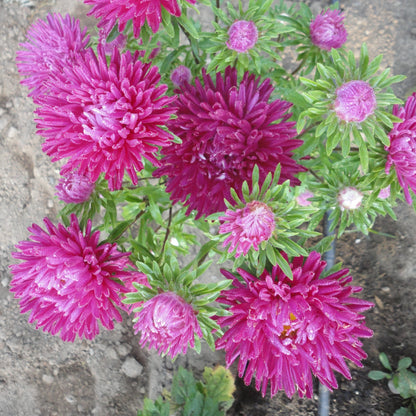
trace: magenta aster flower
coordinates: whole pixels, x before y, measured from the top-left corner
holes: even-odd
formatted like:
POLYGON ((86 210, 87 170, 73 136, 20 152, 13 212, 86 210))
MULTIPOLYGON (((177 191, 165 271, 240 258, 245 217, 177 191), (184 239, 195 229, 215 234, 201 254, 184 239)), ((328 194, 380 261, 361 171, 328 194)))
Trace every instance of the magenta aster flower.
POLYGON ((85 57, 75 65, 66 68, 60 81, 51 86, 51 93, 42 99, 41 106, 37 109, 38 119, 38 133, 46 138, 42 149, 55 161, 69 157, 61 172, 62 176, 74 170, 88 177, 91 182, 95 182, 101 173, 105 173, 105 177, 109 182, 110 190, 121 189, 125 170, 134 184, 137 184, 137 172, 143 168, 142 156, 157 166, 158 162, 155 155, 159 148, 171 143, 172 135, 159 126, 165 125, 173 112, 174 108, 165 108, 175 99, 164 95, 167 89, 166 85, 156 86, 160 79, 158 68, 138 61, 138 53, 132 55, 129 50, 121 55, 116 47, 108 66, 103 48, 99 44, 97 57, 90 48, 85 57))
POLYGON ((169 121, 168 128, 182 140, 182 144, 172 144, 162 150, 162 167, 155 171, 155 176, 168 175, 167 188, 173 201, 181 201, 188 205, 188 213, 195 208, 198 217, 216 212, 225 211, 224 198, 233 203, 229 188, 234 188, 241 195, 241 186, 245 180, 250 183, 253 168, 257 164, 260 171, 260 186, 269 172, 274 172, 279 162, 281 166, 280 184, 288 179, 293 186, 300 183, 294 175, 305 169, 293 160, 292 151, 301 145, 303 141, 293 138, 296 134, 295 123, 287 121, 292 114, 286 112, 292 104, 282 100, 269 101, 273 88, 268 78, 260 84, 260 79, 246 72, 239 83, 236 68, 227 67, 224 74, 217 73, 215 83, 204 70, 202 77, 205 85, 197 78, 194 85, 187 84, 182 85, 178 100, 177 118, 169 121))
POLYGON ((375 92, 368 82, 359 80, 354 80, 341 85, 336 91, 336 98, 334 104, 334 109, 337 116, 340 120, 347 122, 363 122, 369 116, 373 114, 377 106, 376 97, 375 92))
POLYGON ((81 31, 79 20, 76 20, 68 15, 64 17, 56 13, 47 15, 47 21, 39 20, 28 29, 27 36, 28 41, 19 45, 25 50, 18 50, 16 60, 19 73, 25 78, 20 82, 31 90, 29 94, 35 101, 38 95, 46 93, 49 89, 45 83, 46 81, 55 79, 56 76, 61 74, 66 67, 79 60, 79 55, 84 55, 89 39, 86 27, 81 31))
POLYGON ((257 388, 265 395, 269 382, 272 396, 283 388, 290 398, 297 390, 300 397, 312 397, 313 387, 311 372, 326 386, 331 390, 337 387, 337 382, 333 372, 336 371, 351 380, 350 372, 346 364, 345 358, 362 367, 361 360, 367 357, 358 338, 372 336, 372 331, 366 327, 361 313, 374 305, 369 302, 352 296, 362 288, 348 285, 353 280, 346 269, 334 273, 324 278, 319 278, 326 264, 317 252, 312 252, 304 263, 303 257, 296 257, 291 265, 293 280, 289 279, 276 264, 270 273, 266 270, 257 278, 244 270, 237 269, 243 280, 242 283, 228 271, 221 271, 226 277, 233 280, 234 288, 223 291, 218 301, 228 305, 232 315, 217 318, 222 328, 228 328, 222 338, 218 339, 216 345, 217 349, 225 349, 227 367, 239 356, 238 372, 248 386, 254 376, 257 388))
POLYGON ((347 39, 347 32, 343 23, 344 15, 338 10, 327 10, 318 15, 310 24, 310 35, 312 43, 322 49, 329 51, 333 48, 336 49, 341 48, 347 39))
POLYGON ((402 118, 403 121, 399 123, 394 123, 393 128, 389 133, 390 145, 386 149, 388 153, 385 171, 386 170, 387 175, 393 165, 399 182, 404 192, 406 201, 412 205, 412 198, 409 191, 409 187, 416 194, 416 93, 413 93, 407 100, 404 107, 400 107, 396 105, 393 108, 393 115, 402 118))
POLYGON ((149 349, 154 347, 159 353, 168 354, 172 359, 180 353, 185 354, 189 344, 193 349, 195 336, 196 334, 200 339, 203 335, 196 317, 196 313, 190 304, 174 292, 164 292, 157 295, 144 303, 141 310, 136 313, 134 326, 136 335, 140 330, 141 334, 140 344, 142 348, 147 344, 149 349))
POLYGON ((177 67, 172 71, 170 78, 175 87, 179 88, 183 84, 187 82, 188 83, 192 80, 192 76, 191 72, 189 68, 183 65, 181 65, 177 67))
POLYGON ((228 31, 229 39, 226 44, 229 49, 234 50, 240 53, 243 53, 254 47, 258 39, 258 31, 254 22, 252 21, 239 20, 233 23, 230 27, 228 31))
POLYGON ((236 257, 239 257, 243 253, 244 257, 252 246, 257 252, 260 242, 266 241, 270 238, 275 228, 275 221, 273 212, 265 203, 257 201, 250 202, 242 209, 233 210, 227 209, 224 216, 219 218, 220 221, 225 221, 220 225, 219 232, 221 234, 231 233, 223 243, 224 247, 230 244, 228 251, 231 253, 236 247, 236 257))
POLYGON ((124 308, 118 296, 128 290, 122 282, 143 281, 142 274, 135 271, 124 270, 132 265, 128 258, 129 253, 119 252, 115 244, 99 243, 100 232, 91 232, 91 220, 88 223, 84 234, 81 230, 77 218, 73 213, 70 226, 66 228, 61 224, 54 226, 49 219, 45 218, 46 231, 34 223, 29 229, 32 234, 29 241, 21 242, 15 246, 21 251, 12 253, 13 257, 23 262, 10 266, 13 276, 11 283, 11 290, 20 301, 21 313, 30 312, 29 323, 36 322, 36 328, 42 328, 53 335, 59 334, 64 341, 74 341, 77 335, 81 338, 92 339, 99 333, 99 321, 106 329, 114 329, 114 320, 120 322, 122 318, 117 308, 124 308))
POLYGON ((363 194, 359 190, 352 186, 348 186, 340 190, 337 196, 337 199, 341 210, 354 210, 360 207, 363 199, 363 194))
POLYGON ((86 176, 78 174, 77 172, 71 172, 66 176, 61 178, 57 186, 56 187, 57 193, 55 194, 58 198, 66 203, 73 203, 78 204, 87 201, 90 197, 95 188, 95 184, 89 181, 89 180, 86 176))
MULTIPOLYGON (((154 33, 158 31, 160 23, 162 22, 162 7, 170 14, 176 16, 181 16, 181 10, 178 4, 177 0, 114 0, 110 1, 106 0, 84 0, 85 4, 94 5, 89 14, 101 19, 97 27, 112 28, 118 20, 118 28, 121 33, 124 30, 128 21, 132 19, 134 36, 138 39, 142 27, 146 21, 154 33)), ((196 0, 187 0, 189 3, 194 4, 196 0)))

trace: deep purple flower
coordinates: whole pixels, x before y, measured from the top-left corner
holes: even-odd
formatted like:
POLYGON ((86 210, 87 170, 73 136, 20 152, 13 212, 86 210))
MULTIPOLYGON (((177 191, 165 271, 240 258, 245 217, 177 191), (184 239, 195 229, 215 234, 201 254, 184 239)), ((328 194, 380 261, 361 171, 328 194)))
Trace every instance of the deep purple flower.
POLYGON ((161 127, 166 123, 175 109, 165 107, 175 99, 165 96, 167 85, 157 85, 160 79, 157 67, 138 61, 138 53, 133 55, 128 51, 122 54, 115 48, 108 66, 103 48, 99 44, 97 57, 90 48, 85 57, 74 65, 66 68, 61 79, 50 86, 52 92, 41 101, 41 106, 37 109, 38 119, 38 133, 46 138, 42 149, 55 161, 65 158, 70 158, 61 170, 62 175, 75 171, 88 177, 91 182, 95 182, 101 173, 105 173, 105 177, 109 182, 109 190, 120 189, 125 171, 130 177, 133 183, 137 185, 137 172, 143 168, 142 156, 157 166, 158 161, 155 155, 159 148, 168 145, 172 139, 172 135, 161 127))
POLYGON ((363 194, 356 188, 352 186, 347 186, 349 187, 342 188, 337 195, 337 199, 341 210, 354 210, 360 207, 363 199, 363 194))
POLYGON ((336 49, 341 48, 347 39, 347 32, 343 23, 344 15, 338 10, 327 10, 316 16, 316 18, 310 23, 310 35, 312 43, 322 49, 329 51, 333 48, 336 49))
POLYGON ((400 107, 396 105, 393 108, 393 115, 400 117, 403 121, 399 123, 394 123, 393 128, 389 133, 390 145, 386 149, 388 153, 385 171, 386 170, 387 175, 393 165, 399 182, 404 192, 406 201, 412 205, 412 198, 409 191, 409 187, 416 194, 416 93, 413 93, 407 100, 404 107, 400 107))
POLYGON ((60 223, 56 228, 48 218, 44 219, 46 231, 34 223, 29 229, 32 234, 29 241, 22 241, 15 246, 20 251, 12 253, 13 257, 23 262, 10 266, 13 276, 11 283, 11 290, 20 301, 21 313, 30 312, 29 323, 36 322, 36 327, 54 335, 59 334, 64 341, 74 341, 77 335, 81 338, 92 339, 99 333, 99 322, 107 329, 113 329, 115 321, 121 322, 122 318, 118 308, 126 309, 118 297, 130 289, 132 279, 142 284, 143 276, 140 272, 125 270, 132 265, 128 258, 129 253, 120 252, 115 244, 99 242, 100 232, 91 232, 92 226, 89 220, 84 234, 80 228, 76 216, 72 213, 70 226, 66 228, 60 223), (124 286, 124 281, 128 286, 124 286))
POLYGON ((84 55, 89 39, 86 27, 81 31, 79 20, 76 20, 68 15, 64 17, 56 13, 47 15, 47 21, 39 20, 30 27, 27 33, 28 42, 23 43, 19 45, 23 49, 18 51, 16 60, 19 73, 25 78, 20 82, 29 88, 30 92, 29 94, 35 101, 38 95, 47 93, 49 88, 44 82, 53 80, 62 73, 64 69, 80 59, 80 55, 84 55))
POLYGON ((221 271, 225 276, 233 281, 233 288, 223 291, 218 301, 228 305, 232 315, 217 318, 222 328, 228 328, 223 336, 216 343, 217 349, 225 349, 227 367, 239 357, 238 371, 247 386, 255 376, 257 389, 265 395, 269 382, 272 396, 283 388, 290 398, 297 391, 300 397, 312 398, 313 386, 311 372, 326 386, 331 390, 337 387, 337 382, 333 372, 337 371, 347 378, 352 379, 345 360, 346 358, 361 368, 361 362, 366 356, 359 338, 372 336, 372 331, 365 326, 364 317, 361 313, 374 305, 369 302, 353 297, 362 288, 348 285, 352 280, 347 268, 320 279, 325 266, 318 252, 312 252, 304 263, 303 257, 297 257, 292 261, 293 280, 289 279, 276 264, 270 274, 266 269, 258 278, 239 268, 243 283, 228 271, 221 271))
MULTIPOLYGON (((181 10, 178 4, 177 0, 114 0, 110 1, 106 0, 84 0, 84 4, 89 4, 93 6, 89 14, 101 19, 98 26, 110 30, 118 21, 118 29, 121 33, 125 28, 128 21, 132 19, 134 36, 138 39, 142 27, 146 21, 154 33, 158 31, 160 23, 162 22, 162 6, 166 11, 172 15, 177 16, 181 16, 181 10)), ((186 0, 190 3, 194 4, 196 0, 186 0)))
POLYGON ((256 26, 254 22, 252 21, 239 20, 234 22, 230 27, 228 31, 229 39, 226 44, 229 49, 234 50, 240 53, 243 53, 254 47, 258 39, 258 31, 256 26))
POLYGON ((216 212, 225 211, 224 198, 233 203, 229 188, 234 188, 240 195, 243 182, 251 183, 251 177, 254 166, 258 165, 260 172, 260 186, 269 172, 274 172, 279 162, 281 166, 280 184, 289 179, 293 186, 300 183, 294 175, 305 169, 293 160, 292 151, 302 144, 301 140, 293 139, 296 134, 294 123, 287 121, 292 114, 286 112, 291 106, 289 102, 278 100, 268 102, 274 89, 268 78, 260 84, 260 79, 246 72, 239 83, 236 69, 228 67, 223 74, 217 73, 215 81, 204 71, 202 76, 204 85, 197 78, 194 85, 186 84, 182 86, 177 103, 178 107, 177 118, 169 121, 168 128, 182 140, 182 144, 174 144, 162 149, 162 167, 155 171, 155 176, 168 175, 167 188, 173 201, 181 201, 188 205, 188 213, 195 208, 198 217, 216 212))
POLYGON ((56 187, 57 193, 55 194, 58 198, 66 203, 73 203, 78 204, 87 201, 90 197, 95 188, 95 184, 91 182, 86 176, 78 174, 77 172, 71 172, 66 176, 61 178, 57 186, 56 187))
POLYGON ((230 244, 228 251, 231 253, 236 247, 236 257, 239 257, 243 253, 244 257, 252 246, 257 252, 260 242, 266 241, 270 238, 275 228, 275 221, 273 211, 265 203, 257 201, 251 201, 242 209, 233 210, 227 209, 224 216, 220 217, 219 220, 224 222, 220 225, 219 234, 231 233, 224 242, 224 247, 230 244))
POLYGON ((187 82, 189 83, 192 79, 192 75, 190 69, 183 65, 181 65, 177 67, 172 71, 170 78, 175 87, 179 88, 183 84, 187 82))
POLYGON ((341 85, 336 91, 336 98, 334 104, 334 109, 337 116, 340 120, 347 122, 363 122, 369 116, 373 114, 377 106, 376 97, 374 90, 369 84, 368 82, 360 80, 354 80, 341 85))
POLYGON ((194 341, 196 334, 200 339, 203 335, 196 317, 196 313, 191 305, 174 292, 164 292, 157 295, 144 303, 141 310, 135 314, 135 333, 141 332, 140 346, 143 347, 147 344, 149 349, 154 348, 161 354, 168 354, 173 359, 180 353, 185 354, 189 344, 193 349, 195 345, 194 341))

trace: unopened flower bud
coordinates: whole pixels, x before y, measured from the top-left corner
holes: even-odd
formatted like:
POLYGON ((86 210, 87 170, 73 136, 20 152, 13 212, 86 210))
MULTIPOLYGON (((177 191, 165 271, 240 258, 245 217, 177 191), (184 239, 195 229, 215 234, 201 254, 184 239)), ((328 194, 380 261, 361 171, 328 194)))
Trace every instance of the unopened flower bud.
POLYGON ((310 34, 312 43, 319 47, 321 49, 329 51, 333 48, 336 49, 340 48, 347 41, 347 32, 344 26, 343 21, 344 17, 340 11, 336 10, 327 10, 318 15, 310 24, 310 34))
POLYGON ((82 203, 88 200, 95 188, 95 184, 90 181, 86 176, 78 174, 77 172, 72 172, 64 177, 62 177, 56 187, 57 191, 55 195, 61 200, 67 203, 76 203, 74 204, 82 203))
POLYGON ((296 198, 296 202, 301 206, 306 206, 304 207, 311 205, 312 202, 308 199, 310 198, 314 196, 314 195, 311 191, 307 190, 303 192, 298 196, 296 198))
POLYGON ((191 72, 189 68, 183 65, 181 65, 177 67, 172 71, 170 78, 175 87, 179 88, 180 87, 184 84, 186 83, 190 83, 192 76, 191 72))
POLYGON ((359 208, 361 205, 363 197, 363 194, 358 190, 354 187, 350 186, 344 188, 339 192, 337 197, 339 205, 342 210, 353 210, 359 208))
POLYGON ((250 21, 241 20, 233 23, 230 27, 228 31, 229 39, 226 44, 229 49, 234 50, 240 53, 243 53, 254 47, 258 39, 258 31, 254 22, 250 21))

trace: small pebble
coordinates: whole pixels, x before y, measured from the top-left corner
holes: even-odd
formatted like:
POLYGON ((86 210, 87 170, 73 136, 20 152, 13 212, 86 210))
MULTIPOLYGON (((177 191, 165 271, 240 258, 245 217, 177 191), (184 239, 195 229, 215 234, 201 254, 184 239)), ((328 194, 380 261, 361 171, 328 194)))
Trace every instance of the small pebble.
POLYGON ((45 374, 43 376, 42 374, 42 379, 43 383, 48 384, 46 385, 50 385, 53 384, 54 380, 54 377, 50 376, 52 375, 45 374))
POLYGON ((121 370, 127 377, 131 378, 135 378, 141 375, 143 370, 143 366, 139 363, 132 357, 128 357, 124 362, 121 368, 121 370))

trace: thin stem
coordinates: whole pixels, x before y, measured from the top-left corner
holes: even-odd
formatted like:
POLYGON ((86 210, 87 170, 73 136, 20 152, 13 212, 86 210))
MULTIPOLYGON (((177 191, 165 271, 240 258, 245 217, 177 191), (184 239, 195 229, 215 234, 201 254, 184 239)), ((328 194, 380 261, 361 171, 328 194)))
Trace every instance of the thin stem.
POLYGON ((316 179, 322 183, 324 183, 324 179, 316 174, 316 172, 315 172, 311 169, 309 168, 308 170, 316 179))
POLYGON ((170 207, 169 210, 169 214, 168 223, 164 240, 162 246, 161 254, 162 253, 163 255, 164 251, 167 241, 168 237, 170 233, 170 228, 172 220, 172 207, 170 207))
POLYGON ((291 75, 293 76, 302 68, 306 61, 306 58, 304 58, 299 64, 292 72, 291 75))
POLYGON ((199 57, 196 55, 192 47, 192 37, 183 25, 178 21, 178 24, 181 29, 187 38, 191 46, 191 50, 194 57, 194 59, 197 65, 201 64, 200 63, 199 57))
MULTIPOLYGON (((216 8, 219 9, 220 9, 220 0, 216 0, 216 8)), ((217 24, 219 21, 218 17, 216 14, 214 19, 217 24)))

